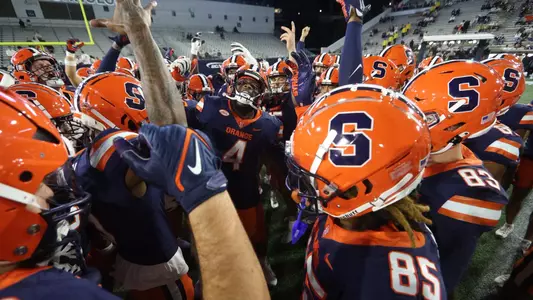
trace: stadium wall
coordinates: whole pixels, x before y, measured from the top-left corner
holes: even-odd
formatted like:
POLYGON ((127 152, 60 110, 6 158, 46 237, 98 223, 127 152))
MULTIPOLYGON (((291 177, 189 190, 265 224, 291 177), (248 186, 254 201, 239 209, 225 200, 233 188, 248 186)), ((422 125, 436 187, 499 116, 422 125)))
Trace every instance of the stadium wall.
MULTIPOLYGON (((153 17, 155 27, 179 28, 190 30, 207 31, 214 31, 216 26, 222 26, 226 31, 231 32, 235 26, 240 32, 255 33, 274 33, 274 8, 258 6, 201 0, 158 0, 158 5, 155 10, 153 17)), ((73 0, 11 0, 17 16, 23 20, 35 18, 40 19, 44 18, 39 2, 58 2, 73 3, 73 0), (28 10, 35 12, 35 17, 27 15, 28 10)), ((110 0, 85 0, 84 4, 92 6, 96 18, 108 18, 112 16, 113 11, 113 7, 104 4, 115 2, 110 0)))

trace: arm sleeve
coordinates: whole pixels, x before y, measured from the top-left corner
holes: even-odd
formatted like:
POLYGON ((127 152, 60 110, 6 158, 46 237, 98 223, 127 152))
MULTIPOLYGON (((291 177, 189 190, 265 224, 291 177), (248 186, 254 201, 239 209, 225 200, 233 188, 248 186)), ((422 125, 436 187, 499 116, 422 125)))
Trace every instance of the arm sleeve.
POLYGON ((304 50, 305 48, 305 43, 300 41, 298 41, 296 45, 296 50, 299 51, 304 50))
POLYGON ((119 57, 121 51, 117 50, 112 47, 111 46, 107 53, 103 58, 101 63, 97 71, 97 73, 112 71, 115 71, 117 61, 119 57))
POLYGON ((357 22, 349 22, 347 26, 344 46, 342 52, 339 71, 339 86, 350 84, 362 83, 363 74, 362 55, 362 24, 357 22))

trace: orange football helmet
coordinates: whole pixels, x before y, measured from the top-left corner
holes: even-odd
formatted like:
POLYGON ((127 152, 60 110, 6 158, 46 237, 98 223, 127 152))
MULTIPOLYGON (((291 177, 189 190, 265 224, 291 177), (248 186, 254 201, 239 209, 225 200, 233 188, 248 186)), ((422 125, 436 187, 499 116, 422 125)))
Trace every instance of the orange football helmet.
POLYGON ((524 67, 522 59, 517 56, 513 54, 505 53, 501 53, 494 56, 494 58, 501 59, 505 59, 513 62, 519 65, 520 67, 520 71, 523 72, 524 72, 524 67))
POLYGON ((312 65, 313 69, 315 72, 317 77, 321 77, 319 76, 327 69, 333 66, 334 62, 335 62, 332 56, 328 53, 323 53, 317 56, 316 56, 312 65))
POLYGON ((379 55, 391 60, 398 68, 400 72, 400 85, 403 86, 414 74, 416 66, 416 58, 413 51, 408 47, 404 45, 395 45, 385 48, 379 55))
POLYGON ((297 190, 299 195, 321 205, 324 212, 336 218, 346 218, 357 217, 381 209, 402 199, 413 191, 422 179, 423 170, 427 162, 431 147, 430 136, 422 111, 417 108, 415 104, 402 95, 379 86, 360 84, 340 87, 333 93, 322 98, 322 104, 312 113, 301 119, 288 145, 287 162, 289 169, 287 184, 292 191, 297 190), (394 124, 396 130, 391 130, 390 124, 394 124))
POLYGON ((333 55, 333 64, 332 66, 336 68, 339 68, 340 66, 341 54, 337 54, 339 55, 333 55))
POLYGON ((428 68, 440 63, 444 62, 444 59, 440 56, 432 56, 425 58, 418 66, 418 72, 422 71, 423 69, 428 68))
POLYGON ((246 61, 243 55, 233 55, 227 59, 222 63, 221 70, 222 75, 226 78, 226 82, 230 83, 234 80, 236 71, 243 66, 246 65, 246 61))
POLYGON ((268 81, 268 85, 272 94, 284 94, 290 92, 289 77, 285 71, 286 70, 291 73, 293 72, 291 68, 285 61, 282 60, 277 62, 268 68, 266 75, 268 81))
POLYGON ((45 261, 52 255, 58 247, 72 241, 72 235, 65 237, 63 233, 68 232, 70 219, 76 218, 76 224, 85 225, 90 207, 90 196, 79 189, 74 180, 74 171, 68 159, 66 148, 60 135, 50 120, 43 114, 41 110, 12 91, 6 91, 0 87, 0 132, 0 139, 3 149, 0 161, 0 241, 0 261, 14 263, 30 260, 34 263, 45 261))
POLYGON ((400 88, 400 74, 399 70, 395 64, 390 60, 386 58, 379 56, 367 56, 363 58, 363 82, 366 84, 374 84, 379 85, 386 88, 396 90, 400 88))
POLYGON ((36 106, 55 124, 61 135, 67 138, 70 142, 65 141, 70 154, 75 154, 75 150, 71 146, 78 150, 90 144, 89 129, 74 118, 70 103, 63 93, 52 88, 38 83, 20 83, 11 86, 6 90, 15 92, 29 101, 36 106))
POLYGON ((203 98, 204 95, 214 95, 214 88, 209 78, 208 78, 203 74, 195 74, 190 77, 187 87, 187 92, 190 98, 198 101, 203 98))
POLYGON ((318 92, 317 96, 320 96, 328 92, 329 92, 339 86, 339 69, 334 67, 329 67, 326 71, 322 73, 317 83, 318 88, 318 92))
POLYGON ((74 102, 77 110, 87 115, 100 123, 103 128, 117 128, 128 131, 137 132, 141 125, 148 121, 145 101, 140 82, 136 79, 130 76, 121 73, 113 72, 107 72, 94 75, 88 78, 79 85, 75 93, 74 102))
POLYGON ((8 72, 0 69, 0 87, 2 87, 6 88, 16 83, 16 81, 14 77, 8 72))
POLYGON ((480 136, 492 128, 496 120, 496 113, 501 100, 503 81, 495 70, 479 62, 471 61, 453 60, 434 66, 419 73, 406 85, 403 91, 405 96, 415 101, 425 114, 431 134, 433 154, 443 153, 468 138, 480 136))
POLYGON ((520 65, 510 60, 492 58, 482 61, 482 63, 495 69, 500 75, 504 82, 502 97, 502 101, 498 110, 498 115, 503 115, 508 111, 510 107, 517 103, 524 92, 526 87, 525 76, 520 70, 520 65))
POLYGON ((19 82, 35 82, 47 85, 54 88, 58 88, 64 85, 64 81, 62 79, 62 73, 60 67, 55 58, 48 54, 37 50, 33 48, 24 48, 17 51, 11 58, 11 64, 14 66, 13 75, 19 82))
POLYGON ((95 72, 97 71, 101 64, 101 60, 99 59, 95 61, 94 61, 92 65, 91 64, 91 69, 95 72))
POLYGON ((116 67, 118 69, 125 69, 131 71, 133 74, 137 68, 137 64, 131 59, 126 57, 121 57, 117 60, 116 67))
POLYGON ((94 74, 95 72, 95 70, 91 68, 87 67, 81 67, 83 68, 79 68, 76 72, 79 77, 83 79, 84 79, 94 74))
POLYGON ((242 105, 248 105, 255 109, 259 109, 263 101, 266 90, 266 76, 260 67, 256 65, 250 65, 246 64, 238 69, 235 75, 235 79, 232 86, 232 95, 225 94, 225 97, 242 105))

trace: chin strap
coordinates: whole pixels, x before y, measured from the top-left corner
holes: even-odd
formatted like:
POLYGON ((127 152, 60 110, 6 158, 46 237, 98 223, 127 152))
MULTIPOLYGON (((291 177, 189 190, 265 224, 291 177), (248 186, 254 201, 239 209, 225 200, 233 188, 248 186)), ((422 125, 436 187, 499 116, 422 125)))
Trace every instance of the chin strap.
POLYGON ((249 94, 245 93, 243 93, 235 92, 235 96, 231 96, 226 93, 223 93, 223 96, 233 101, 235 101, 240 104, 249 106, 257 110, 259 110, 259 108, 255 105, 253 100, 256 98, 252 98, 249 94))

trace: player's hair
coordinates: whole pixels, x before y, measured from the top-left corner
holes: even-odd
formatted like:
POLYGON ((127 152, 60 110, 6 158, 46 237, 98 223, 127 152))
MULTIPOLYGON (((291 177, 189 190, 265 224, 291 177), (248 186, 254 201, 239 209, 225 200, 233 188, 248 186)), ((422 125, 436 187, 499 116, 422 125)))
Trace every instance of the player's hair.
POLYGON ((416 247, 415 238, 413 227, 419 229, 418 223, 432 224, 431 220, 424 216, 424 213, 429 212, 429 207, 428 206, 416 203, 410 195, 401 200, 376 212, 366 214, 360 217, 356 217, 346 220, 340 222, 344 228, 357 231, 376 230, 391 221, 402 229, 407 232, 411 240, 411 244, 413 248, 416 247))
POLYGON ((415 242, 414 232, 410 222, 411 221, 431 225, 432 221, 425 217, 423 213, 429 212, 429 206, 418 204, 409 196, 404 197, 404 199, 384 208, 390 215, 395 223, 401 226, 408 234, 411 240, 412 245, 413 249, 416 246, 415 242))

